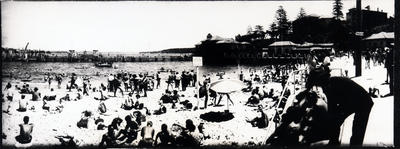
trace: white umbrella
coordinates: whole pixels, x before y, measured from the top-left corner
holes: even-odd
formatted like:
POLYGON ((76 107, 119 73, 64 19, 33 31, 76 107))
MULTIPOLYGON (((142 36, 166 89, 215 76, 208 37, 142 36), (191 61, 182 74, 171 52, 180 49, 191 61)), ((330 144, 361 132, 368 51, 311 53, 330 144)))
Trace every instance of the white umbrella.
POLYGON ((211 89, 218 93, 230 93, 241 90, 241 89, 245 87, 245 85, 240 80, 224 79, 223 80, 219 80, 210 84, 210 89, 211 89))
POLYGON ((240 90, 246 86, 241 81, 237 80, 227 79, 222 79, 224 80, 219 80, 210 84, 210 89, 214 90, 215 92, 220 93, 227 94, 228 98, 227 101, 227 107, 229 111, 229 105, 228 101, 231 101, 233 105, 233 103, 230 98, 229 100, 229 96, 228 94, 236 91, 240 90))

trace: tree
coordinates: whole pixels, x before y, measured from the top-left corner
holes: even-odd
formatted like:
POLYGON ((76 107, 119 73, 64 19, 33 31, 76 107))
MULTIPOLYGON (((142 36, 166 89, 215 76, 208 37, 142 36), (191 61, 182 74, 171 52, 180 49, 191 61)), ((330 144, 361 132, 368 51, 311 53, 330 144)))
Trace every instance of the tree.
POLYGON ((254 28, 256 32, 264 32, 263 29, 264 31, 264 27, 260 25, 256 25, 254 28))
POLYGON ((278 35, 278 27, 276 23, 274 21, 270 26, 270 30, 268 32, 269 36, 273 39, 276 39, 278 35))
POLYGON ((299 13, 297 17, 297 19, 305 17, 307 15, 304 9, 304 8, 301 7, 299 13))
POLYGON ((247 29, 247 34, 252 34, 253 30, 251 26, 249 25, 247 29))
POLYGON ((335 0, 333 4, 333 15, 336 20, 341 20, 339 19, 343 18, 343 11, 342 13, 343 3, 342 4, 341 0, 335 0))
POLYGON ((280 39, 284 38, 282 37, 287 35, 289 35, 288 34, 290 27, 290 23, 287 18, 286 12, 281 5, 276 12, 275 19, 275 23, 277 26, 277 31, 280 39))
POLYGON ((254 27, 255 31, 254 29, 254 33, 253 37, 256 39, 263 39, 265 38, 265 34, 266 34, 264 30, 264 27, 261 25, 257 25, 254 27))

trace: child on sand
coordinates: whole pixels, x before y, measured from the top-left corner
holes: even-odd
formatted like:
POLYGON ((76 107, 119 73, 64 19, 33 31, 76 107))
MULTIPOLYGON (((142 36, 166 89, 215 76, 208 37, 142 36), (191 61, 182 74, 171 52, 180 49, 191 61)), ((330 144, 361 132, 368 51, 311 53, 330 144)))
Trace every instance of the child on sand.
POLYGON ((33 125, 32 123, 28 124, 29 122, 29 118, 28 116, 24 116, 23 120, 24 122, 23 124, 19 124, 20 130, 20 135, 19 135, 15 137, 18 142, 22 144, 30 143, 32 139, 31 132, 32 134, 33 129, 33 125))
POLYGON ((25 95, 21 95, 21 99, 19 101, 19 108, 17 110, 21 112, 25 112, 27 110, 28 102, 25 98, 25 95))

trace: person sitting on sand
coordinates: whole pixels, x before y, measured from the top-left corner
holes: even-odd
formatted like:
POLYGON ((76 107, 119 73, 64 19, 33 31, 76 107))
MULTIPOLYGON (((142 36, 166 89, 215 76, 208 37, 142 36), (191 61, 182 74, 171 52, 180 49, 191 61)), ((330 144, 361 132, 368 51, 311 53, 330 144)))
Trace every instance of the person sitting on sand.
POLYGON ((8 82, 4 90, 5 91, 11 88, 12 86, 10 82, 8 82))
POLYGON ((20 94, 28 94, 32 93, 31 89, 29 88, 29 84, 24 84, 22 89, 20 89, 20 94))
POLYGON ((183 127, 179 125, 176 125, 182 127, 183 130, 180 135, 176 138, 176 142, 178 146, 187 147, 192 147, 199 146, 202 138, 201 139, 201 135, 195 132, 196 128, 196 127, 191 119, 187 119, 185 123, 186 124, 185 126, 187 127, 183 127))
POLYGON ((43 101, 42 109, 45 110, 47 110, 49 113, 50 109, 50 106, 47 101, 48 100, 44 98, 43 101))
POLYGON ((115 118, 114 118, 110 125, 111 125, 116 135, 117 134, 121 131, 120 130, 121 124, 123 120, 121 118, 117 117, 115 118))
POLYGON ((74 101, 81 100, 82 99, 82 95, 78 92, 76 98, 75 97, 74 101))
POLYGON ((61 113, 64 107, 62 104, 62 99, 59 100, 58 105, 54 106, 53 104, 53 106, 49 104, 49 97, 48 99, 46 95, 43 99, 43 103, 42 108, 43 110, 47 110, 48 112, 59 111, 57 112, 61 113))
POLYGON ((90 111, 83 111, 83 113, 82 111, 83 115, 79 121, 78 120, 77 127, 80 128, 88 128, 88 125, 89 119, 92 115, 92 112, 90 111))
POLYGON ((101 82, 100 90, 105 91, 107 90, 107 87, 102 83, 101 82))
POLYGON ((128 114, 125 118, 126 124, 125 129, 121 130, 117 136, 118 140, 122 141, 122 142, 130 144, 131 143, 135 140, 136 140, 138 132, 139 127, 137 123, 134 121, 132 121, 132 117, 129 115, 128 114))
POLYGON ((19 108, 16 110, 20 112, 25 112, 27 110, 28 102, 25 98, 25 95, 21 95, 21 99, 19 101, 19 108))
POLYGON ((107 110, 106 106, 102 100, 101 99, 98 107, 98 111, 101 113, 99 114, 103 114, 107 112, 107 110))
POLYGON ((11 89, 11 86, 12 88, 10 81, 6 86, 3 92, 5 95, 8 101, 12 101, 13 99, 14 93, 11 89))
POLYGON ((154 140, 153 140, 155 131, 152 127, 152 125, 153 125, 151 121, 148 121, 146 126, 141 129, 141 134, 142 140, 140 140, 139 145, 141 147, 151 147, 153 144, 154 140))
POLYGON ((35 86, 34 91, 32 94, 32 101, 37 101, 41 98, 41 94, 38 92, 38 88, 36 87, 35 86))
POLYGON ((53 87, 52 89, 51 87, 50 92, 48 96, 47 95, 43 97, 43 100, 49 100, 47 101, 54 100, 56 99, 56 92, 55 94, 53 87))
POLYGON ((107 100, 108 98, 108 97, 103 95, 103 91, 101 90, 97 91, 100 93, 100 97, 94 97, 95 100, 107 100))
POLYGON ((56 136, 55 138, 59 139, 60 142, 62 147, 69 148, 77 148, 77 144, 75 143, 78 141, 75 141, 73 136, 72 136, 66 135, 68 136, 56 136))
POLYGON ((259 105, 258 109, 258 113, 259 111, 261 115, 260 117, 257 117, 252 120, 245 120, 250 123, 252 123, 250 124, 254 127, 262 128, 266 128, 268 125, 269 121, 267 116, 264 112, 261 105, 260 107, 259 105))
POLYGON ((162 124, 161 129, 161 131, 157 133, 155 140, 155 141, 154 145, 158 147, 172 147, 174 144, 174 139, 171 135, 168 130, 168 128, 166 124, 162 124))
POLYGON ((260 103, 260 99, 259 95, 255 92, 252 92, 251 98, 250 96, 248 100, 245 104, 246 105, 255 105, 260 103))
POLYGON ((211 93, 209 95, 211 99, 209 99, 213 102, 212 103, 208 105, 211 106, 215 104, 216 104, 217 100, 216 102, 217 98, 217 92, 213 91, 215 90, 209 89, 209 93, 211 93))
POLYGON ((166 89, 165 94, 162 95, 160 99, 163 103, 172 103, 172 100, 171 93, 168 89, 167 91, 166 89))
POLYGON ((23 124, 19 124, 20 129, 20 133, 19 135, 15 137, 18 142, 22 144, 30 143, 32 139, 32 138, 31 134, 33 130, 33 126, 34 126, 32 123, 28 124, 29 122, 29 118, 28 116, 24 116, 23 120, 24 122, 23 124))
POLYGON ((121 106, 121 108, 127 110, 131 110, 134 106, 134 102, 132 97, 132 93, 130 93, 132 92, 128 93, 128 97, 124 100, 124 102, 121 106))
POLYGON ((142 120, 143 122, 146 121, 146 116, 144 115, 139 111, 135 111, 133 112, 133 116, 134 118, 136 123, 140 126, 141 126, 142 120))
POLYGON ((257 92, 258 96, 259 94, 260 100, 264 100, 263 99, 265 96, 264 91, 258 87, 256 87, 257 92))
POLYGON ((62 100, 67 101, 71 101, 69 94, 66 94, 66 96, 60 98, 60 103, 62 100))
POLYGON ((107 133, 102 136, 102 139, 99 145, 100 146, 102 147, 102 145, 103 147, 105 142, 106 147, 113 147, 117 146, 117 141, 116 143, 117 138, 112 126, 110 125, 109 124, 107 133))
POLYGON ((161 103, 163 102, 159 102, 159 107, 160 105, 159 109, 155 110, 154 115, 160 115, 166 113, 167 111, 166 107, 161 103))
POLYGON ((172 94, 171 99, 172 103, 175 103, 180 102, 179 96, 180 97, 177 90, 174 90, 173 92, 173 96, 172 94))

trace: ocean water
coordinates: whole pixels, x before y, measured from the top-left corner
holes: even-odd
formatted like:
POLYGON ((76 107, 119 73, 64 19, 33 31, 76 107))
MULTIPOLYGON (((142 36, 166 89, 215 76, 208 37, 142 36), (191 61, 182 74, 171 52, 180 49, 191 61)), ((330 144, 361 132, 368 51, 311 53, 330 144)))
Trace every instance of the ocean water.
MULTIPOLYGON (((29 74, 34 78, 43 77, 43 75, 47 73, 68 74, 74 73, 80 76, 86 75, 90 76, 94 76, 97 74, 104 76, 112 73, 114 74, 121 71, 125 72, 134 73, 143 73, 147 72, 151 74, 155 73, 162 68, 166 70, 172 70, 176 71, 181 72, 185 70, 188 71, 192 70, 196 71, 196 67, 189 60, 188 62, 119 62, 112 64, 117 68, 103 68, 95 67, 93 63, 78 63, 56 62, 48 62, 44 63, 34 62, 4 62, 2 65, 2 74, 3 78, 15 77, 19 78, 23 78, 29 74)), ((256 70, 260 71, 266 66, 247 66, 229 65, 227 66, 203 66, 199 67, 199 75, 201 76, 204 74, 215 74, 221 72, 225 72, 228 76, 234 74, 239 74, 240 70, 245 73, 250 71, 248 70, 256 70)))

